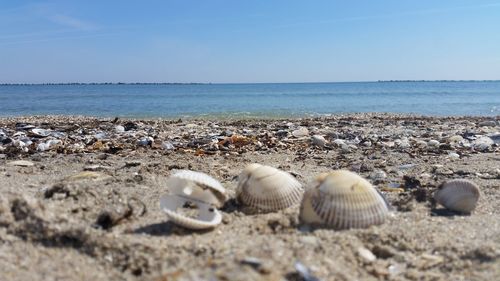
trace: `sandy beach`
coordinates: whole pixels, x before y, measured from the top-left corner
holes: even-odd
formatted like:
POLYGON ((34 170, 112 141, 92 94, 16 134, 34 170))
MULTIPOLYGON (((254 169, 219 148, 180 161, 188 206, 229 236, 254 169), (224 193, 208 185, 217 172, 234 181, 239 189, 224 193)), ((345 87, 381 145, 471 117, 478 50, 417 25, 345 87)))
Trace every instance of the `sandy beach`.
POLYGON ((0 275, 3 280, 347 280, 500 280, 500 117, 431 117, 384 114, 352 114, 318 118, 253 120, 144 120, 49 116, 0 118, 0 275), (254 162, 269 165, 291 173, 305 186, 319 173, 339 169, 351 170, 366 178, 385 195, 392 207, 391 217, 382 225, 350 230, 312 229, 298 222, 299 205, 273 214, 246 214, 234 198, 238 175, 245 166, 254 162), (169 223, 159 207, 159 197, 169 191, 164 181, 179 168, 204 172, 219 180, 227 190, 230 198, 222 209, 223 221, 215 230, 193 231, 169 223), (434 203, 432 194, 443 181, 455 178, 469 179, 480 185, 481 193, 477 208, 469 215, 455 214, 434 203), (310 271, 309 278, 297 270, 301 265, 310 271))

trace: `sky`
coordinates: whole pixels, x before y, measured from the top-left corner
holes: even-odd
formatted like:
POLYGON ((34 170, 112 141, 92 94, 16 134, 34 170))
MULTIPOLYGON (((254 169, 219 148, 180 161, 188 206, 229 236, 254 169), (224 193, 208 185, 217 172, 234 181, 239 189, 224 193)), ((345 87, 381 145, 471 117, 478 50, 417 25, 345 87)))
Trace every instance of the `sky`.
POLYGON ((154 1, 74 0, 46 1, 0 0, 0 83, 132 82, 229 83, 373 81, 382 80, 500 80, 500 0, 421 0, 367 1, 231 0, 163 0, 154 1))

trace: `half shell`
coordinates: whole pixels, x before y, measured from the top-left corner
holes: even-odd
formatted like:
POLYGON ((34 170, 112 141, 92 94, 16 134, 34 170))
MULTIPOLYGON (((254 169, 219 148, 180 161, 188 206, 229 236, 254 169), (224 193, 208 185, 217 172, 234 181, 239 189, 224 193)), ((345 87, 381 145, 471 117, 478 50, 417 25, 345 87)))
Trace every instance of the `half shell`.
POLYGON ((299 203, 303 195, 304 191, 300 183, 290 174, 275 168, 254 163, 249 165, 243 170, 239 176, 239 180, 237 190, 237 197, 238 201, 254 210, 266 212, 272 212, 290 207, 299 203))
POLYGON ((209 204, 199 201, 195 201, 191 198, 187 198, 179 195, 163 195, 160 199, 160 207, 166 214, 170 221, 185 228, 199 230, 212 228, 220 224, 222 217, 218 210, 209 204), (192 205, 192 204, 196 205, 198 212, 198 216, 195 218, 190 217, 179 212, 179 209, 192 205))
POLYGON ((227 198, 225 190, 219 181, 204 173, 187 170, 180 170, 172 175, 167 181, 166 184, 171 194, 180 195, 213 205, 218 208, 223 206, 227 198))
POLYGON ((388 206, 385 200, 373 186, 366 180, 360 176, 352 172, 343 170, 339 170, 329 173, 324 173, 319 175, 313 182, 305 194, 302 202, 299 216, 302 223, 329 227, 335 229, 364 228, 374 225, 382 224, 385 220, 388 214, 388 206))
POLYGON ((469 213, 475 209, 478 200, 480 195, 479 187, 473 182, 468 180, 460 179, 456 179, 447 181, 440 186, 434 195, 434 199, 440 204, 446 208, 453 211, 465 213, 469 213))

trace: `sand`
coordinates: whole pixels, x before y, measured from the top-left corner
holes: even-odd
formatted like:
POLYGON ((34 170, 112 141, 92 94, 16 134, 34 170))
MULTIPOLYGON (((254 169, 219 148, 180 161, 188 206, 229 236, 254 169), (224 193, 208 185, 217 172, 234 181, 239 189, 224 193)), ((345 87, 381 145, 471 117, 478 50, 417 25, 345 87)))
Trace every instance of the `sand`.
POLYGON ((132 120, 50 116, 0 119, 0 128, 6 134, 0 152, 0 279, 5 280, 480 280, 500 280, 500 153, 497 134, 500 127, 496 119, 475 117, 429 117, 380 114, 358 114, 316 118, 272 120, 132 120), (254 162, 270 165, 291 173, 305 186, 319 173, 336 169, 351 169, 366 178, 382 191, 393 208, 389 219, 381 225, 349 230, 316 229, 300 224, 297 206, 276 213, 246 214, 234 199, 238 173, 248 164, 254 162), (188 169, 205 172, 220 180, 230 194, 230 199, 221 210, 224 221, 213 230, 193 231, 171 224, 159 208, 159 197, 169 191, 164 181, 177 169, 188 169), (455 178, 466 178, 481 186, 481 196, 476 209, 468 216, 448 211, 433 202, 431 195, 441 182, 455 178), (33 136, 27 124, 57 132, 64 132, 64 136, 33 136), (44 151, 36 151, 39 143, 59 138, 62 142, 44 151), (24 132, 33 142, 24 148, 14 141, 22 138, 15 132, 24 132), (311 135, 323 135, 327 143, 324 148, 312 144, 311 135), (307 277, 297 271, 297 265, 307 268, 312 276, 307 277), (483 146, 478 139, 489 137, 493 141, 483 146), (16 164, 16 160, 30 161, 16 164))

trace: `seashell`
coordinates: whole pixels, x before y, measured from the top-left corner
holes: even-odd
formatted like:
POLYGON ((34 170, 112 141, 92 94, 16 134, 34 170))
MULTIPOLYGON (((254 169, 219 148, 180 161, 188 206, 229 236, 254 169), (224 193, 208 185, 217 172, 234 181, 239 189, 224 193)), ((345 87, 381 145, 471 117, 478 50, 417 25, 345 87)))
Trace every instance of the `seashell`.
POLYGON ((269 212, 285 209, 299 203, 303 195, 304 191, 300 183, 290 174, 275 168, 254 163, 249 165, 243 170, 239 176, 239 180, 237 190, 237 197, 238 201, 254 210, 269 212))
POLYGON ((160 207, 166 214, 170 221, 185 228, 197 230, 213 228, 214 227, 221 223, 222 215, 212 205, 202 202, 193 200, 193 198, 185 197, 178 195, 163 195, 160 199, 160 207), (195 219, 181 213, 177 210, 191 204, 197 205, 198 215, 195 219))
POLYGON ((213 205, 218 208, 223 206, 227 198, 225 190, 221 183, 212 177, 204 173, 187 170, 180 170, 175 173, 167 180, 166 184, 171 194, 179 195, 187 197, 209 204, 213 205))
POLYGON ((465 213, 469 213, 475 209, 478 200, 480 195, 479 187, 473 182, 468 180, 462 179, 456 179, 447 181, 440 186, 434 195, 434 199, 440 204, 446 208, 453 211, 465 213))
POLYGON ((46 137, 50 135, 51 133, 51 131, 39 128, 35 128, 31 130, 31 134, 37 137, 46 137))
POLYGON ((353 172, 342 170, 338 170, 328 173, 320 174, 311 184, 310 188, 306 192, 302 201, 299 218, 302 223, 316 225, 320 225, 336 229, 363 228, 383 223, 388 214, 388 204, 379 192, 366 180, 353 172))
POLYGON ((219 181, 204 173, 187 170, 182 170, 173 174, 167 181, 167 185, 171 193, 160 198, 160 207, 166 214, 170 221, 181 226, 191 229, 203 229, 212 228, 221 223, 222 216, 216 208, 222 206, 227 198, 225 192, 224 188, 219 181), (181 211, 196 211, 198 215, 194 217, 181 211))

